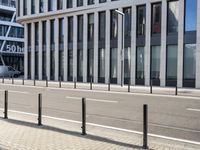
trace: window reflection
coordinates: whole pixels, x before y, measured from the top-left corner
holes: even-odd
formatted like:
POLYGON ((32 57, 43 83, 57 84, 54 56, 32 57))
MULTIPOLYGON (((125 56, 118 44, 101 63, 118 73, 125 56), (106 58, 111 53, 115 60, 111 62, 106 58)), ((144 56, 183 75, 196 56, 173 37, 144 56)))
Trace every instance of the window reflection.
POLYGON ((145 35, 145 31, 146 17, 146 6, 138 6, 137 11, 137 34, 138 36, 145 35))
POLYGON ((118 34, 118 14, 114 11, 116 10, 111 10, 111 39, 116 39, 118 34))
POLYGON ((136 61, 136 79, 144 79, 144 47, 137 47, 137 52, 136 56, 137 54, 136 61))
POLYGON ((151 79, 160 79, 160 46, 152 46, 151 53, 151 79))
POLYGON ((152 4, 152 34, 157 34, 161 33, 161 3, 155 3, 157 4, 152 4))

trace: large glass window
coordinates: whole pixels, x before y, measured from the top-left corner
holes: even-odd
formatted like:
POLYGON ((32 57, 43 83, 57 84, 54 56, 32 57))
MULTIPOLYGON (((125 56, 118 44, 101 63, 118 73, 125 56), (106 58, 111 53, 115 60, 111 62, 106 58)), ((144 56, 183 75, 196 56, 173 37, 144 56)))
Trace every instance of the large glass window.
POLYGON ((145 35, 145 31, 146 19, 146 6, 138 6, 137 9, 137 35, 140 36, 145 35))
POLYGON ((197 23, 197 0, 185 0, 186 4, 185 2, 185 9, 186 7, 185 12, 185 31, 196 31, 197 23))
POLYGON ((23 0, 23 15, 27 15, 27 0, 23 0))
POLYGON ((100 12, 99 15, 99 40, 105 40, 106 25, 106 13, 104 12, 100 12))
POLYGON ((78 16, 78 42, 83 42, 83 15, 79 15, 81 16, 78 16))
POLYGON ((78 80, 82 80, 83 74, 83 49, 78 49, 77 60, 78 60, 77 65, 78 63, 77 70, 77 74, 78 80))
POLYGON ((152 46, 151 51, 151 79, 160 79, 160 46, 152 46))
POLYGON ((177 78, 177 54, 178 46, 176 45, 168 45, 167 48, 167 75, 166 73, 167 80, 176 80, 177 78))
POLYGON ((144 79, 144 62, 145 64, 144 59, 144 47, 137 47, 136 58, 136 79, 144 79))
POLYGON ((152 34, 160 34, 161 32, 161 13, 162 15, 161 10, 161 3, 155 3, 157 4, 152 4, 152 34))
POLYGON ((124 78, 130 78, 130 69, 131 65, 129 64, 131 64, 131 60, 129 59, 131 59, 130 54, 131 56, 130 51, 130 47, 126 48, 124 50, 124 78))
POLYGON ((72 0, 67 0, 67 8, 72 8, 73 7, 73 3, 72 0))
POLYGON ((44 12, 44 0, 40 0, 39 5, 39 12, 42 13, 44 12))
POLYGON ((35 14, 35 0, 31 0, 31 14, 35 14))
POLYGON ((123 13, 124 11, 125 17, 125 31, 124 31, 126 39, 127 38, 131 38, 131 8, 124 8, 123 13))
POLYGON ((51 20, 50 23, 50 30, 51 28, 50 33, 50 42, 51 50, 54 50, 55 45, 54 34, 54 20, 51 20))
POLYGON ((88 73, 87 71, 88 78, 93 77, 93 71, 94 57, 94 49, 88 49, 88 67, 87 69, 88 73))
POLYGON ((184 50, 184 80, 188 80, 195 79, 196 71, 196 44, 186 44, 184 50))
POLYGON ((168 27, 167 25, 168 29, 168 33, 177 33, 178 31, 178 25, 179 9, 179 1, 169 1, 168 4, 168 27))
POLYGON ((54 80, 55 66, 55 51, 50 51, 50 79, 53 80, 54 80))
POLYGON ((117 70, 118 66, 117 68, 118 61, 117 57, 118 57, 117 53, 118 55, 118 51, 117 48, 111 48, 110 57, 110 77, 113 78, 117 78, 117 70))
POLYGON ((94 39, 94 14, 88 14, 88 41, 93 41, 94 39))
POLYGON ((68 42, 73 42, 73 17, 69 17, 68 20, 68 42))
POLYGON ((43 21, 42 24, 42 40, 43 50, 46 50, 46 21, 43 21))
POLYGON ((103 3, 107 1, 105 0, 99 0, 99 3, 103 3))
POLYGON ((83 0, 77 0, 77 7, 83 6, 83 0))
POLYGON ((63 50, 64 38, 64 20, 65 19, 61 18, 59 20, 59 49, 62 50, 63 50))
POLYGON ((53 1, 55 0, 48 0, 48 11, 53 11, 53 1))
POLYGON ((63 9, 63 0, 57 0, 57 10, 59 10, 63 9))
POLYGON ((116 39, 118 34, 118 14, 114 11, 116 10, 111 10, 111 39, 116 39))
POLYGON ((43 51, 42 54, 42 73, 43 79, 46 79, 46 51, 43 51))
POLYGON ((88 0, 88 5, 94 4, 94 0, 88 0))
POLYGON ((36 50, 38 48, 39 42, 39 25, 37 21, 35 24, 35 42, 36 50))
POLYGON ((98 60, 99 68, 98 66, 99 69, 99 75, 98 73, 100 79, 101 78, 105 78, 105 49, 101 48, 103 49, 99 49, 99 55, 98 53, 99 61, 98 60))
POLYGON ((37 50, 35 53, 35 79, 38 79, 38 72, 39 74, 38 69, 39 69, 38 66, 38 59, 39 57, 38 56, 39 54, 37 50))
POLYGON ((73 50, 68 50, 68 79, 69 81, 72 80, 73 76, 73 50))
POLYGON ((63 51, 59 51, 59 78, 60 76, 62 80, 63 79, 64 73, 64 52, 63 51))

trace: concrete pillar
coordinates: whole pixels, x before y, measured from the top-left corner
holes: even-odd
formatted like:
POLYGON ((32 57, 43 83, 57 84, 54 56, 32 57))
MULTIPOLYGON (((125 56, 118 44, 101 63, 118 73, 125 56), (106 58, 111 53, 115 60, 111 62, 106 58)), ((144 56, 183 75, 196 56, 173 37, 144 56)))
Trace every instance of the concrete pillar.
POLYGON ((29 60, 28 59, 28 24, 26 24, 28 23, 24 24, 24 42, 25 40, 24 45, 24 78, 27 79, 28 77, 28 61, 31 61, 29 60))
POLYGON ((40 4, 39 5, 39 0, 35 0, 35 14, 39 14, 40 4))
POLYGON ((44 12, 47 12, 48 10, 48 0, 44 0, 44 12))
POLYGON ((31 24, 31 79, 34 79, 35 77, 35 24, 33 21, 31 24))
POLYGON ((64 30, 63 28, 64 32, 64 81, 67 81, 68 79, 68 75, 67 77, 68 73, 68 18, 66 17, 64 17, 64 30))
POLYGON ((31 0, 27 0, 27 15, 31 15, 31 0))
POLYGON ((166 35, 167 29, 167 1, 162 1, 162 14, 161 12, 162 16, 161 31, 161 51, 160 56, 161 54, 160 59, 161 57, 160 62, 160 85, 164 87, 166 83, 166 39, 167 33, 166 35))
POLYGON ((196 88, 200 88, 200 62, 199 64, 200 56, 200 1, 198 0, 197 3, 197 40, 196 55, 196 88))
POLYGON ((98 31, 99 27, 99 21, 98 12, 95 12, 94 15, 94 82, 97 83, 98 83, 98 41, 99 29, 98 31))
POLYGON ((144 68, 145 74, 145 85, 148 86, 150 85, 150 62, 151 46, 151 17, 147 17, 150 16, 151 16, 151 4, 149 1, 146 5, 146 17, 147 15, 146 20, 146 37, 145 41, 146 39, 145 54, 145 64, 144 68))
POLYGON ((63 0, 63 8, 65 11, 67 4, 67 0, 63 0))
POLYGON ((50 79, 50 20, 47 20, 46 25, 46 29, 47 37, 46 35, 47 41, 46 47, 47 45, 46 54, 46 74, 48 78, 49 81, 50 79))
POLYGON ((184 1, 179 1, 179 20, 178 35, 178 59, 177 74, 178 72, 177 77, 177 83, 178 81, 177 85, 178 87, 182 87, 183 85, 183 56, 184 52, 183 54, 184 46, 184 1))
MULTIPOLYGON (((118 15, 118 58, 117 56, 118 61, 116 62, 118 62, 117 73, 117 83, 119 84, 123 83, 121 84, 124 84, 124 79, 121 80, 121 72, 123 72, 124 75, 124 68, 122 71, 122 66, 123 67, 121 63, 121 59, 122 60, 124 59, 123 55, 124 57, 124 49, 122 52, 123 47, 122 49, 122 39, 123 41, 122 32, 122 22, 123 24, 122 16, 120 15, 118 15)), ((123 11, 122 8, 117 9, 121 12, 123 11)))
POLYGON ((87 57, 88 47, 87 49, 88 45, 87 47, 88 41, 88 18, 87 14, 84 14, 83 17, 83 82, 87 82, 87 57))
POLYGON ((131 71, 130 69, 131 73, 131 84, 134 85, 135 85, 135 81, 136 75, 135 77, 136 71, 136 17, 137 19, 136 12, 137 10, 135 5, 133 6, 132 7, 132 21, 131 25, 132 23, 131 30, 132 28, 131 33, 131 71))
POLYGON ((55 72, 54 77, 55 75, 55 81, 58 81, 59 77, 58 78, 59 72, 58 74, 59 70, 59 19, 57 18, 55 19, 54 28, 54 33, 55 37, 54 35, 55 47, 55 72))
POLYGON ((105 83, 108 83, 109 80, 108 80, 110 76, 110 10, 106 10, 106 36, 105 51, 105 83))
POLYGON ((23 8, 24 4, 24 1, 22 0, 20 0, 20 10, 17 11, 20 11, 20 16, 23 16, 23 12, 24 8, 23 10, 24 6, 23 8))
POLYGON ((76 78, 77 78, 77 17, 75 14, 73 18, 74 23, 73 26, 74 24, 73 29, 73 35, 74 33, 73 40, 73 79, 76 78))
POLYGON ((45 64, 42 64, 42 53, 43 55, 42 50, 43 47, 42 44, 43 30, 42 25, 42 21, 40 21, 39 24, 39 56, 38 54, 39 60, 39 66, 38 64, 39 72, 39 80, 42 80, 42 66, 45 64))

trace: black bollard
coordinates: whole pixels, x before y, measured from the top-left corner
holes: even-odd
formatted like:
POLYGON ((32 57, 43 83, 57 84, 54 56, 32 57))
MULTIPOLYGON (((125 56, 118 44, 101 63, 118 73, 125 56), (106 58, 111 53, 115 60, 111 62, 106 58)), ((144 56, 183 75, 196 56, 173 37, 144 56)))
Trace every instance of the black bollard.
POLYGON ((22 78, 22 85, 24 85, 24 78, 22 78))
POLYGON ((39 94, 38 97, 38 126, 41 126, 42 124, 42 94, 39 94))
POLYGON ((61 88, 62 87, 61 78, 60 76, 59 78, 59 88, 61 88))
POLYGON ((74 80, 74 89, 76 89, 76 82, 77 82, 75 77, 74 80))
POLYGON ((82 135, 86 135, 86 102, 85 98, 82 98, 82 128, 81 126, 82 130, 82 135))
POLYGON ((2 83, 4 83, 4 77, 3 75, 2 83))
POLYGON ((5 97, 4 101, 5 99, 4 106, 4 119, 8 119, 8 91, 5 91, 5 97))
POLYGON ((90 90, 92 90, 92 84, 93 80, 91 76, 90 81, 90 90))
POLYGON ((143 147, 141 148, 145 149, 148 149, 148 106, 146 103, 143 107, 143 147))
POLYGON ((48 87, 48 77, 46 77, 46 87, 48 87))
POLYGON ((175 95, 178 95, 178 88, 176 84, 175 91, 175 95))

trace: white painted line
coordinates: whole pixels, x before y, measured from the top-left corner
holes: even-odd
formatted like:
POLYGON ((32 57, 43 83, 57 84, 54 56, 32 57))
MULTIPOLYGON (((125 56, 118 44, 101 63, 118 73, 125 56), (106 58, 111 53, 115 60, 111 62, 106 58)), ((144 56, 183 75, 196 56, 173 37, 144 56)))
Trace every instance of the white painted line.
MULTIPOLYGON (((109 129, 125 132, 136 134, 142 135, 144 133, 140 132, 131 130, 120 128, 110 126, 102 125, 91 123, 86 123, 87 125, 99 127, 109 129)), ((187 140, 175 138, 159 135, 149 133, 148 135, 152 137, 160 138, 174 141, 186 143, 191 144, 200 145, 200 142, 198 142, 187 140)), ((48 116, 43 115, 44 118, 47 118, 60 121, 68 122, 73 123, 82 124, 82 122, 73 120, 66 119, 54 117, 48 116)), ((9 110, 9 112, 17 113, 27 115, 33 116, 37 117, 38 116, 37 114, 22 112, 21 111, 9 110)), ((0 109, 2 111, 5 109, 1 108, 0 109)))
MULTIPOLYGON (((101 99, 100 99, 86 98, 87 101, 102 102, 107 103, 118 103, 118 101, 107 100, 101 99)), ((68 99, 81 100, 83 98, 79 97, 74 97, 66 96, 67 100, 68 99)))
MULTIPOLYGON (((16 91, 12 90, 8 90, 9 93, 14 93, 27 94, 31 94, 28 92, 16 91)), ((4 90, 0 90, 2 92, 6 91, 4 90)))
POLYGON ((187 108, 188 111, 191 111, 200 112, 200 109, 187 108))
MULTIPOLYGON (((107 93, 114 94, 131 95, 146 96, 157 97, 161 97, 170 98, 181 99, 196 100, 200 101, 200 97, 190 96, 183 96, 179 95, 177 96, 173 95, 157 94, 139 93, 134 93, 134 91, 129 93, 124 91, 124 92, 117 91, 97 90, 81 89, 75 89, 71 88, 73 89, 66 88, 50 87, 43 87, 35 86, 21 85, 7 84, 7 85, 12 86, 28 87, 32 88, 47 89, 48 91, 51 90, 58 90, 62 91, 60 90, 67 91, 80 91, 84 92, 99 93, 107 93)), ((0 85, 6 85, 5 83, 0 85)))

